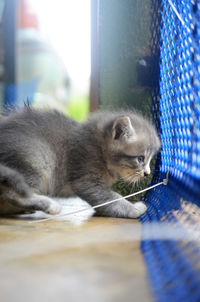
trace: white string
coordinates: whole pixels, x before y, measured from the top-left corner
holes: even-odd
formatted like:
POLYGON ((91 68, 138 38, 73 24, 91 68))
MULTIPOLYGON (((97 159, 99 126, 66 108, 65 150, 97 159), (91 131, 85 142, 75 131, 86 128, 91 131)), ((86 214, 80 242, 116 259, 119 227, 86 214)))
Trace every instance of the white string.
POLYGON ((54 220, 61 217, 65 217, 71 215, 97 208, 102 207, 109 204, 116 202, 122 199, 127 198, 138 195, 154 188, 163 184, 163 185, 167 185, 168 181, 168 173, 167 171, 167 175, 166 179, 163 179, 163 181, 151 186, 147 188, 131 194, 124 196, 120 197, 116 199, 99 204, 95 206, 81 209, 63 214, 59 215, 55 215, 51 217, 41 219, 32 221, 28 222, 30 223, 35 223, 42 222, 50 220, 54 220))
POLYGON ((173 4, 171 0, 168 0, 168 1, 170 4, 175 13, 180 21, 181 21, 182 25, 185 25, 185 23, 182 18, 181 16, 174 5, 173 4))
POLYGON ((179 13, 176 8, 173 4, 171 0, 168 0, 168 1, 176 15, 182 24, 182 25, 186 27, 189 32, 192 28, 192 31, 194 29, 194 25, 191 23, 190 25, 191 29, 187 26, 182 18, 182 17, 179 13))

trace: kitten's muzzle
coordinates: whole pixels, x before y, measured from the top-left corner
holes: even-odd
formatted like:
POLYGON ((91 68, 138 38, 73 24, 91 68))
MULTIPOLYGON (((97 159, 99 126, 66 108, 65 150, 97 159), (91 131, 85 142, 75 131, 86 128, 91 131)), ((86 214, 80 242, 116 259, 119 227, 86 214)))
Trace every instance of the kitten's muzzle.
POLYGON ((146 165, 144 171, 144 177, 149 176, 151 174, 151 170, 149 166, 150 165, 146 165))

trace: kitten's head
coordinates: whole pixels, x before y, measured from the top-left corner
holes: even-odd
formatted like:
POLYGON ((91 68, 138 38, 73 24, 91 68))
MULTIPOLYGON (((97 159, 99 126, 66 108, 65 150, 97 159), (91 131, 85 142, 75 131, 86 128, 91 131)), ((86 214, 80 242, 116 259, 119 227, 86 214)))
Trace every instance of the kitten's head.
POLYGON ((129 112, 127 114, 115 117, 109 125, 106 130, 107 146, 107 163, 110 173, 117 177, 129 182, 135 182, 144 177, 150 174, 150 164, 151 160, 155 153, 157 153, 160 147, 160 141, 156 131, 153 125, 147 120, 139 114, 129 112))

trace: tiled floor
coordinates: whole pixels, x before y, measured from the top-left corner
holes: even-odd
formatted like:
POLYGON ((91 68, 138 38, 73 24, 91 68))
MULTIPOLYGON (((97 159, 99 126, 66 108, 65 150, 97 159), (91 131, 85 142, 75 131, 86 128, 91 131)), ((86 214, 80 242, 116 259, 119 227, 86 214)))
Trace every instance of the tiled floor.
MULTIPOLYGON (((64 301, 71 302, 85 301, 92 302, 141 302, 152 301, 149 290, 145 267, 139 246, 140 230, 140 223, 134 220, 107 218, 96 218, 87 213, 84 217, 79 215, 72 219, 57 221, 48 221, 40 223, 30 223, 34 216, 23 217, 23 219, 0 219, 0 301, 5 302, 37 302, 43 301, 54 302, 64 301)), ((70 211, 73 207, 69 205, 70 211)))

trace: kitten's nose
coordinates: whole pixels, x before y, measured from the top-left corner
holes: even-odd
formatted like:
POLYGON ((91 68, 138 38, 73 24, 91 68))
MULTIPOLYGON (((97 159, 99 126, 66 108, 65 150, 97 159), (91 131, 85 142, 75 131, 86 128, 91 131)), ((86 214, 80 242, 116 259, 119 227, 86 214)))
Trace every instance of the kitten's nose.
POLYGON ((144 174, 145 178, 146 176, 150 175, 151 171, 149 166, 145 168, 144 174))

